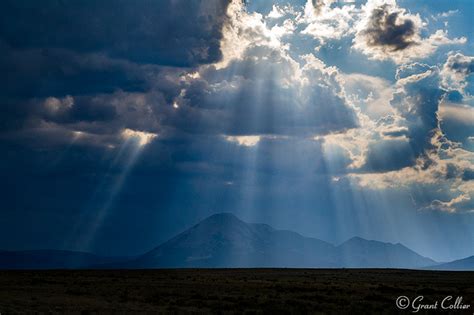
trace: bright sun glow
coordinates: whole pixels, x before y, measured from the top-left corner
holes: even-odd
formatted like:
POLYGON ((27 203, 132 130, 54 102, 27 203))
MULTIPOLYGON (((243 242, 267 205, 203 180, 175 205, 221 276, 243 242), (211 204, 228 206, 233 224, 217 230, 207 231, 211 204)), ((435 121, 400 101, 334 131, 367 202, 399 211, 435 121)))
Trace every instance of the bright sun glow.
POLYGON ((232 142, 234 142, 241 146, 251 147, 257 145, 261 138, 260 136, 226 136, 226 140, 232 142))
POLYGON ((153 139, 157 137, 157 134, 146 132, 129 129, 127 128, 122 131, 122 136, 125 140, 129 140, 132 139, 136 140, 139 146, 142 147, 146 145, 152 141, 153 139))
MULTIPOLYGON (((153 246, 156 240, 164 240, 216 211, 231 212, 249 222, 262 222, 339 244, 353 235, 411 245, 421 253, 442 261, 474 254, 474 64, 471 17, 472 5, 465 0, 438 1, 366 0, 160 0, 116 1, 82 1, 79 7, 75 1, 0 1, 0 45, 2 52, 0 63, 5 78, 0 95, 0 146, 3 165, 0 174, 5 183, 0 221, 7 227, 0 230, 0 248, 30 246, 22 241, 43 238, 31 247, 53 244, 59 248, 102 249, 111 242, 116 249, 153 246), (19 232, 17 244, 8 244, 9 235, 19 232), (35 227, 23 223, 30 215, 35 227), (70 234, 62 244, 63 233, 70 234)), ((255 252, 238 257, 251 262, 255 252)), ((196 250, 190 258, 207 256, 196 250)))

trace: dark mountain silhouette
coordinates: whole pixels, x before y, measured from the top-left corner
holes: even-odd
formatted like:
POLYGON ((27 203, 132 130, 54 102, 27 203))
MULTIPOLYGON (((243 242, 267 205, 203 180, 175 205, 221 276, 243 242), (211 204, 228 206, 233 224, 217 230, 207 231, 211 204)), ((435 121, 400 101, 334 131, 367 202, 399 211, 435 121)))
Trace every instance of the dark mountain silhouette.
POLYGON ((435 265, 428 268, 426 269, 439 270, 449 270, 470 271, 474 271, 474 256, 471 256, 466 258, 452 261, 451 262, 435 265))
POLYGON ((354 237, 345 242, 337 247, 339 258, 338 260, 346 267, 359 268, 363 268, 372 267, 376 268, 380 267, 385 268, 420 268, 435 263, 432 259, 427 258, 420 255, 399 243, 395 244, 371 240, 367 240, 359 237, 354 237))
POLYGON ((338 246, 313 238, 309 238, 290 231, 276 230, 266 224, 251 224, 243 222, 232 214, 223 213, 213 215, 140 257, 132 263, 133 266, 144 268, 171 267, 353 267, 362 268, 373 267, 396 268, 418 268, 435 264, 433 260, 419 255, 401 244, 393 244, 367 240, 356 237, 338 246))
POLYGON ((269 267, 318 268, 405 268, 420 269, 434 266, 438 269, 472 269, 474 256, 447 264, 441 264, 420 255, 401 244, 394 244, 354 237, 337 246, 318 239, 306 237, 291 231, 277 230, 265 224, 255 224, 247 223, 228 213, 220 213, 209 217, 146 253, 135 258, 106 258, 83 252, 57 251, 0 251, 0 269, 26 269, 117 268, 198 268, 269 267))
POLYGON ((334 246, 326 242, 316 239, 304 237, 295 232, 278 230, 264 224, 247 224, 231 214, 223 213, 211 216, 140 257, 134 262, 141 267, 258 267, 300 267, 313 265, 330 267, 334 265, 334 246))

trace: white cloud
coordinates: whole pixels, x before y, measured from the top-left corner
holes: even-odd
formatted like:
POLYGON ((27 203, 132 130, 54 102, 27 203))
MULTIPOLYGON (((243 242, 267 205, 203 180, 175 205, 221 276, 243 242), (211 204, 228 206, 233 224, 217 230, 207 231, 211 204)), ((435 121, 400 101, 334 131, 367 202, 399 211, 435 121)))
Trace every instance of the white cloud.
POLYGON ((444 88, 451 90, 456 90, 462 93, 467 86, 467 77, 474 72, 474 56, 466 56, 460 53, 455 54, 450 54, 448 58, 441 71, 442 80, 442 84, 444 88))
POLYGON ((437 21, 438 19, 443 18, 447 18, 459 13, 459 10, 455 9, 457 10, 450 10, 440 13, 439 13, 434 16, 432 16, 433 20, 437 21))
POLYGON ((125 140, 135 140, 140 147, 142 147, 146 145, 152 141, 153 139, 157 137, 157 134, 142 131, 134 130, 126 128, 122 130, 121 135, 125 140))
POLYGON ((331 4, 335 1, 331 0, 323 1, 316 1, 308 0, 305 7, 304 16, 297 21, 301 24, 307 24, 307 27, 300 33, 310 35, 317 39, 322 43, 331 39, 340 39, 345 36, 353 34, 352 26, 355 19, 357 18, 358 12, 354 5, 345 5, 331 8, 331 4))
POLYGON ((444 102, 441 106, 438 113, 441 120, 446 119, 452 119, 461 123, 466 126, 471 126, 471 130, 474 134, 474 108, 470 106, 461 104, 453 104, 444 102))
POLYGON ((225 136, 225 139, 230 142, 233 142, 241 146, 250 147, 252 147, 258 144, 261 139, 261 136, 225 136))
MULTIPOLYGON (((474 125, 474 115, 470 106, 457 103, 451 104, 445 101, 447 91, 440 87, 440 83, 446 76, 446 71, 440 71, 437 67, 419 63, 401 65, 397 70, 396 83, 392 86, 386 81, 368 76, 356 74, 340 74, 348 99, 355 103, 360 102, 371 102, 371 98, 359 100, 352 95, 360 88, 359 95, 370 95, 370 89, 365 87, 365 83, 377 90, 386 91, 385 98, 392 110, 385 115, 377 119, 361 110, 359 114, 359 128, 318 137, 323 140, 323 147, 326 153, 340 147, 350 159, 347 170, 350 172, 347 176, 353 184, 365 189, 382 190, 401 190, 412 191, 416 187, 430 192, 423 201, 417 200, 418 209, 433 209, 449 212, 465 212, 474 210, 474 182, 469 180, 474 169, 474 153, 463 147, 461 143, 449 139, 442 129, 444 119, 449 119, 451 124, 455 121, 464 126, 474 125), (383 159, 383 166, 389 166, 386 158, 390 158, 390 154, 400 154, 407 159, 414 158, 413 165, 401 163, 393 168, 373 170, 370 164, 371 156, 379 154, 383 159), (393 151, 385 152, 392 149, 390 144, 399 145, 393 151), (382 151, 371 152, 378 146, 382 151)), ((470 65, 470 60, 458 56, 455 63, 452 57, 447 68, 449 72, 453 68, 457 69, 457 82, 462 82, 465 78, 467 65, 470 65)), ((395 158, 393 162, 399 162, 400 158, 395 158)))
POLYGON ((284 12, 283 9, 276 5, 273 5, 272 8, 271 12, 267 15, 267 18, 276 19, 280 18, 284 16, 284 12))
POLYGON ((410 190, 417 186, 432 187, 431 191, 434 195, 438 194, 452 196, 448 201, 441 201, 435 198, 429 205, 423 205, 419 208, 452 212, 463 211, 471 211, 474 207, 474 181, 464 181, 463 174, 469 170, 474 170, 474 152, 468 151, 461 148, 458 144, 447 139, 438 129, 430 140, 434 148, 426 152, 426 156, 420 156, 414 166, 405 167, 401 169, 387 172, 373 173, 353 173, 348 176, 358 185, 365 188, 382 190, 387 189, 400 189, 405 188, 410 190))
POLYGON ((341 74, 343 84, 348 100, 363 111, 362 112, 372 119, 376 120, 385 116, 394 114, 393 108, 390 104, 394 90, 390 82, 382 78, 358 73, 353 73, 349 74, 341 74))
POLYGON ((286 50, 287 46, 283 45, 280 39, 283 35, 287 34, 293 30, 292 22, 287 20, 283 25, 278 27, 268 28, 264 16, 256 12, 250 13, 246 11, 242 0, 232 0, 228 7, 227 14, 229 17, 228 21, 224 25, 222 31, 221 49, 223 56, 222 60, 214 65, 218 69, 225 68, 231 61, 242 59, 246 50, 251 46, 265 46, 277 49, 286 50))
MULTIPOLYGON (((471 201, 471 197, 467 194, 461 194, 457 196, 448 201, 443 201, 436 199, 431 202, 430 205, 427 206, 421 209, 425 210, 435 210, 452 213, 455 212, 457 208, 461 205, 467 204, 471 201)), ((467 209, 467 213, 468 212, 474 211, 474 206, 473 208, 467 209)))

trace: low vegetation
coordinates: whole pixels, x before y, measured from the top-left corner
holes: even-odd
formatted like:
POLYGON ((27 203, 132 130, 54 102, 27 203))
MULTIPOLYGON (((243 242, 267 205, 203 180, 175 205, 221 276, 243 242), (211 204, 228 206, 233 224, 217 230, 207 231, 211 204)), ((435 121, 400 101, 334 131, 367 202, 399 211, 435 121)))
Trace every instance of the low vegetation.
POLYGON ((401 295, 412 297, 423 295, 426 302, 441 299, 448 295, 462 296, 464 302, 474 305, 474 272, 462 272, 420 271, 385 269, 182 269, 162 270, 70 270, 42 271, 0 271, 0 310, 1 314, 40 312, 66 313, 75 312, 121 312, 150 311, 162 313, 180 313, 205 312, 237 314, 248 313, 328 313, 341 312, 362 313, 398 313, 395 303, 397 297, 401 295))

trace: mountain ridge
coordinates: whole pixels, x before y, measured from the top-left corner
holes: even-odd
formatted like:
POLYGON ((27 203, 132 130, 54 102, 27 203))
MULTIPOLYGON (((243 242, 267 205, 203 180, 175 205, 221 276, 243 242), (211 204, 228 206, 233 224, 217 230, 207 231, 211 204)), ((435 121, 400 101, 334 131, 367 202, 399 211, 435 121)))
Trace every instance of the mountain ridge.
POLYGON ((153 249, 137 259, 135 263, 142 267, 150 268, 163 267, 212 267, 324 267, 331 268, 352 267, 419 268, 435 264, 434 260, 422 256, 402 245, 364 239, 360 237, 354 237, 337 246, 315 238, 306 237, 296 232, 284 230, 278 230, 268 225, 253 223, 246 223, 230 213, 219 213, 206 218, 178 235, 153 249))
POLYGON ((461 271, 465 271, 474 270, 474 255, 465 258, 454 260, 450 262, 443 263, 431 266, 425 269, 436 270, 442 270, 461 271))
MULTIPOLYGON (((108 269, 176 268, 240 268, 263 267, 274 268, 392 268, 452 270, 448 268, 461 268, 453 262, 442 264, 421 255, 400 243, 392 243, 370 240, 355 236, 338 245, 334 245, 316 238, 306 237, 294 231, 276 229, 267 224, 244 222, 231 213, 216 213, 204 219, 145 253, 134 257, 103 257, 89 253, 58 250, 0 251, 0 269, 81 269, 85 268, 108 269)), ((474 256, 463 259, 467 261, 460 270, 474 270, 474 256)))

